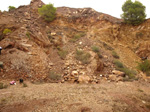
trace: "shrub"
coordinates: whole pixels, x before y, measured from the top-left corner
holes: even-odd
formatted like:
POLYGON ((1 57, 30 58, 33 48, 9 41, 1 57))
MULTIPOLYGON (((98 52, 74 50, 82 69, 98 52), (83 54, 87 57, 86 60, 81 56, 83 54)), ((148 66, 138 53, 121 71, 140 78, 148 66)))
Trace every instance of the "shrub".
POLYGON ((17 8, 13 6, 9 6, 8 9, 9 7, 9 11, 11 11, 17 8))
POLYGON ((124 65, 118 60, 114 60, 114 62, 113 62, 116 66, 116 67, 120 68, 124 68, 124 65))
POLYGON ((75 42, 81 38, 81 37, 85 36, 85 33, 78 33, 74 35, 73 38, 72 37, 70 41, 72 42, 75 42))
POLYGON ((43 5, 42 7, 38 9, 39 14, 48 22, 49 22, 53 21, 56 17, 56 13, 55 15, 56 11, 56 8, 52 5, 54 4, 46 4, 48 5, 43 5))
POLYGON ((99 48, 100 47, 94 46, 90 47, 93 49, 91 50, 97 53, 100 51, 99 48))
POLYGON ((116 52, 114 51, 112 51, 112 56, 117 59, 119 59, 120 58, 116 52))
POLYGON ((81 50, 76 50, 76 53, 75 58, 80 61, 83 63, 81 64, 87 64, 91 61, 89 60, 91 56, 89 53, 88 53, 81 50))
POLYGON ((122 63, 118 60, 114 60, 114 62, 113 62, 115 65, 117 70, 124 72, 128 77, 130 79, 135 79, 136 73, 137 75, 136 71, 132 70, 131 70, 125 66, 122 64, 124 63, 122 63))
POLYGON ((52 70, 49 74, 49 78, 54 81, 57 81, 61 79, 61 75, 60 75, 53 71, 52 70))
POLYGON ((9 86, 2 83, 0 83, 0 89, 3 89, 8 87, 9 86))
POLYGON ((117 68, 117 70, 124 72, 129 78, 130 79, 135 79, 136 73, 137 75, 136 71, 132 70, 128 69, 130 68, 125 67, 123 68, 117 68))
POLYGON ((149 76, 150 70, 150 60, 145 60, 141 63, 138 63, 138 64, 137 68, 145 73, 149 76))
POLYGON ((3 32, 4 36, 5 35, 12 32, 10 29, 4 29, 3 32))
POLYGON ((59 49, 58 52, 59 56, 63 59, 65 59, 68 53, 68 51, 61 49, 59 49))
POLYGON ((146 16, 145 11, 145 7, 142 3, 138 1, 132 2, 131 0, 127 0, 123 5, 122 8, 123 14, 121 16, 123 20, 124 18, 124 22, 129 24, 136 25, 140 24, 141 23, 145 20, 146 16))

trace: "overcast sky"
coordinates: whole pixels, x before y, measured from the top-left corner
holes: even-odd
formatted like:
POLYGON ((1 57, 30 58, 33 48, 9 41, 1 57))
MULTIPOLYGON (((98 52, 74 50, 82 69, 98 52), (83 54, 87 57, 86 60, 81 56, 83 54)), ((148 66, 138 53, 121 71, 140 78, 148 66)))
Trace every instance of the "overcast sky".
MULTIPOLYGON (((70 7, 79 8, 90 7, 94 9, 99 12, 105 13, 113 16, 116 17, 120 18, 121 13, 122 15, 122 10, 121 8, 123 4, 126 0, 42 0, 45 4, 52 3, 53 3, 55 7, 65 6, 70 7)), ((8 10, 9 5, 10 6, 14 6, 17 7, 21 5, 25 5, 29 4, 31 0, 0 0, 0 10, 8 10)), ((147 18, 150 18, 150 0, 138 0, 141 2, 146 6, 146 10, 147 18)), ((134 1, 136 0, 132 0, 134 1)))

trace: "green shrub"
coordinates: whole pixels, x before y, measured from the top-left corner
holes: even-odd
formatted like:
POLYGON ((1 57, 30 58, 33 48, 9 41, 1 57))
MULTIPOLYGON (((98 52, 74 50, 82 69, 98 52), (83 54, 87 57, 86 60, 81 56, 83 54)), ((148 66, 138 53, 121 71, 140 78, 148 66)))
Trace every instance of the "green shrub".
POLYGON ((53 21, 56 17, 56 13, 55 15, 56 11, 56 8, 52 5, 54 4, 46 4, 48 5, 43 5, 42 7, 38 9, 39 14, 48 22, 49 22, 53 21))
POLYGON ((68 51, 61 49, 58 50, 58 55, 63 59, 65 59, 68 53, 68 51))
POLYGON ((94 46, 90 47, 93 49, 91 50, 97 53, 100 51, 99 48, 100 47, 94 46))
POLYGON ((90 61, 90 57, 92 56, 88 53, 81 50, 76 50, 76 53, 75 58, 80 61, 83 63, 81 64, 88 64, 90 61))
POLYGON ((61 79, 61 75, 60 75, 53 71, 52 70, 49 74, 49 78, 54 81, 62 80, 61 79))
POLYGON ((138 63, 138 64, 137 68, 147 74, 148 77, 150 74, 150 60, 146 60, 141 63, 138 63))
POLYGON ((112 63, 114 63, 116 67, 120 68, 124 68, 124 65, 118 60, 114 60, 114 62, 112 63))
POLYGON ((75 42, 81 38, 82 37, 86 35, 85 33, 78 33, 74 35, 73 38, 70 39, 71 42, 75 42))
POLYGON ((120 58, 118 54, 114 51, 112 51, 112 56, 117 59, 119 59, 120 58))
POLYGON ((0 84, 0 89, 3 89, 8 87, 8 85, 1 83, 0 84))
POLYGON ((4 29, 3 32, 4 36, 5 35, 12 32, 10 29, 4 29))
POLYGON ((8 9, 9 7, 9 11, 11 11, 17 8, 13 6, 9 6, 8 9))

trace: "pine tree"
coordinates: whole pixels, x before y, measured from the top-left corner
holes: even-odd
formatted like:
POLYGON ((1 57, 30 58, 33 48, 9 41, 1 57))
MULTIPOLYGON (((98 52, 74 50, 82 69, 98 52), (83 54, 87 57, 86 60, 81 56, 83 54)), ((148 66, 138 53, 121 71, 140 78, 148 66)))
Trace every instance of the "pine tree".
POLYGON ((132 25, 136 25, 140 24, 145 20, 146 16, 145 11, 145 7, 142 3, 138 1, 132 2, 131 0, 127 0, 123 5, 122 7, 123 13, 121 16, 125 23, 132 24, 132 25))

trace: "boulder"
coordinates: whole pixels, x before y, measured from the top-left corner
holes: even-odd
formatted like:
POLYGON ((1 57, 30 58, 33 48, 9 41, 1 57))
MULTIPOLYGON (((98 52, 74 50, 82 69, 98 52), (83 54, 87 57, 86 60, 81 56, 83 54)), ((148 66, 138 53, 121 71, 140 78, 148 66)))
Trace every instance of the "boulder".
POLYGON ((125 73, 117 70, 113 70, 112 73, 118 76, 120 76, 124 77, 125 75, 125 73))
POLYGON ((78 75, 78 71, 72 71, 71 74, 73 76, 77 76, 78 75))
POLYGON ((86 75, 80 75, 78 78, 78 82, 81 83, 89 83, 90 79, 90 77, 86 75))
POLYGON ((115 75, 109 75, 108 79, 112 81, 116 81, 117 80, 117 76, 115 75))

